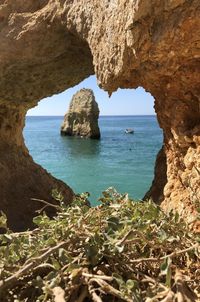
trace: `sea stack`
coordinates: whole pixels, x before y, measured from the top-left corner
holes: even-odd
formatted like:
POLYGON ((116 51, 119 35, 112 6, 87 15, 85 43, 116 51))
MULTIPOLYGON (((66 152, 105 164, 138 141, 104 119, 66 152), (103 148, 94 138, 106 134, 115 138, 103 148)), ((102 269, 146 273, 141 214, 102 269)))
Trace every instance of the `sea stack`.
POLYGON ((88 137, 86 138, 100 139, 100 132, 98 124, 99 112, 98 104, 95 100, 94 94, 91 89, 82 89, 74 94, 71 101, 68 111, 64 118, 64 121, 61 127, 61 135, 75 136, 88 137))

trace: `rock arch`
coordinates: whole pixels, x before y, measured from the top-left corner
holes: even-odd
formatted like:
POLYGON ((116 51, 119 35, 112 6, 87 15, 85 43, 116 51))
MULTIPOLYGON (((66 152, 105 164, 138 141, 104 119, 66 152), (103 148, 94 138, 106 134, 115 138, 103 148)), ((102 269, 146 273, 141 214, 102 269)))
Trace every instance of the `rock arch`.
POLYGON ((199 71, 200 67, 198 38, 200 23, 199 15, 200 7, 199 0, 104 0, 100 1, 90 0, 38 0, 2 0, 0 4, 0 137, 0 160, 1 208, 8 216, 10 226, 14 229, 23 229, 29 225, 35 210, 40 205, 30 201, 30 197, 49 198, 52 187, 56 186, 63 192, 68 202, 72 199, 73 193, 67 186, 56 180, 32 161, 24 144, 22 133, 26 111, 37 104, 40 99, 62 91, 74 85, 95 72, 100 86, 111 94, 118 88, 135 88, 141 85, 154 96, 158 121, 164 132, 164 146, 157 162, 156 175, 150 194, 166 210, 175 209, 185 216, 189 213, 196 213, 195 207, 200 198, 200 138, 199 71))

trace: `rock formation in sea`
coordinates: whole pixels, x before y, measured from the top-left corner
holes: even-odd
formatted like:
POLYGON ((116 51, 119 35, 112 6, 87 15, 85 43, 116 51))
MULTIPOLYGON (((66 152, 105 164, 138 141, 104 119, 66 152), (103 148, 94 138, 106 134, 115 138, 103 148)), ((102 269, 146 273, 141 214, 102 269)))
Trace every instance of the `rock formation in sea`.
POLYGON ((64 121, 61 127, 61 135, 77 136, 81 136, 96 139, 100 139, 100 132, 98 124, 99 112, 98 104, 95 100, 94 92, 90 89, 82 89, 74 94, 71 101, 68 111, 64 118, 64 121))
POLYGON ((156 172, 152 190, 154 200, 160 203, 165 211, 175 210, 188 219, 195 219, 200 198, 200 80, 199 76, 200 68, 199 44, 200 12, 199 0, 140 0, 136 1, 128 0, 111 1, 87 0, 72 1, 50 0, 31 0, 23 1, 3 0, 0 4, 0 166, 0 208, 8 215, 9 223, 14 230, 30 225, 30 219, 41 205, 31 201, 32 197, 49 199, 52 187, 62 188, 67 202, 71 201, 73 193, 70 189, 54 179, 43 169, 34 163, 25 146, 22 132, 27 110, 35 106, 43 98, 63 91, 95 73, 99 86, 110 93, 120 88, 136 88, 141 86, 155 98, 155 110, 164 136, 163 147, 156 164, 156 172))

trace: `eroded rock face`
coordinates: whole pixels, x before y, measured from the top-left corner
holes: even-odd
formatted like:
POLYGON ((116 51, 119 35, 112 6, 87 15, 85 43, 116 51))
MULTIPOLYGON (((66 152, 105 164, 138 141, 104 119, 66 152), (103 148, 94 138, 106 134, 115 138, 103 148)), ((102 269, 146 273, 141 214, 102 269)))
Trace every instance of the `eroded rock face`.
MULTIPOLYGON (((1 104, 0 107, 0 119, 1 123, 0 140, 0 209, 7 215, 8 221, 8 227, 14 230, 20 231, 25 229, 34 227, 32 220, 35 215, 38 215, 37 210, 42 208, 46 205, 41 202, 32 199, 36 199, 47 200, 53 204, 57 204, 55 200, 52 197, 52 191, 56 189, 59 192, 64 196, 66 202, 70 202, 73 198, 74 193, 69 187, 62 182, 54 178, 48 173, 33 161, 26 148, 24 142, 22 135, 22 131, 24 124, 24 119, 26 111, 26 107, 13 104, 9 106, 1 104)), ((46 207, 47 214, 52 217, 55 213, 55 208, 51 207, 46 207)))
POLYGON ((94 94, 91 89, 82 89, 76 93, 72 98, 68 111, 64 118, 64 121, 61 127, 61 134, 64 135, 75 136, 79 136, 96 139, 100 139, 100 132, 98 124, 99 112, 98 104, 95 100, 94 94))
MULTIPOLYGON (((164 138, 163 156, 157 162, 156 172, 162 167, 166 167, 166 173, 156 173, 156 178, 153 187, 159 182, 159 190, 152 188, 155 197, 166 211, 173 209, 177 210, 186 217, 196 216, 196 210, 199 205, 200 195, 200 93, 199 73, 200 65, 199 51, 200 5, 199 0, 94 0, 39 0, 0 0, 0 7, 0 122, 1 154, 10 154, 6 159, 1 155, 0 161, 3 168, 0 172, 2 182, 7 183, 7 188, 11 187, 14 182, 9 176, 16 180, 18 171, 21 171, 21 162, 14 160, 19 152, 23 153, 22 161, 28 168, 22 172, 24 179, 31 179, 28 189, 21 193, 20 200, 16 200, 14 194, 7 200, 7 189, 1 187, 1 193, 6 201, 1 204, 3 210, 8 209, 4 203, 9 202, 9 211, 16 206, 16 202, 23 213, 27 192, 35 190, 38 179, 29 167, 35 165, 26 150, 21 133, 25 114, 28 109, 36 105, 41 98, 60 92, 74 85, 95 72, 99 85, 110 93, 119 88, 135 88, 141 85, 155 97, 155 108, 159 123, 163 130, 164 138), (13 116, 10 112, 16 113, 20 112, 19 121, 11 128, 13 116), (11 169, 10 164, 13 160, 15 168, 11 169)), ((45 183, 45 188, 52 186, 50 176, 45 183)), ((42 182, 44 172, 40 167, 38 173, 42 182)), ((39 198, 42 191, 42 187, 35 192, 39 198)))

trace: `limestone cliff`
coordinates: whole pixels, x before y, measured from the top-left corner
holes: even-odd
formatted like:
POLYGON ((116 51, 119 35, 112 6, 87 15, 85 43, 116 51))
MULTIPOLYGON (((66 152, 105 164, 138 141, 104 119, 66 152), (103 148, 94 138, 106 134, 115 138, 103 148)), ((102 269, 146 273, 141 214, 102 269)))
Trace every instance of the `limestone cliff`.
POLYGON ((98 124, 99 112, 98 104, 95 100, 94 94, 92 90, 88 89, 82 89, 76 93, 72 98, 68 111, 64 118, 64 121, 61 127, 61 135, 77 136, 81 136, 90 138, 99 139, 100 137, 100 132, 98 124))
POLYGON ((200 17, 200 4, 199 0, 90 0, 37 0, 0 0, 0 130, 1 152, 0 163, 1 195, 0 208, 6 212, 12 212, 13 227, 19 227, 20 214, 33 213, 33 202, 30 201, 29 196, 47 198, 53 181, 41 168, 34 164, 23 143, 22 130, 26 111, 37 104, 40 99, 62 91, 74 85, 95 72, 99 86, 111 93, 119 88, 134 88, 142 86, 155 97, 155 108, 160 126, 163 130, 164 138, 163 156, 159 156, 156 171, 165 166, 163 173, 156 172, 152 190, 153 195, 166 211, 176 209, 187 218, 196 215, 199 206, 200 194, 200 83, 199 75, 200 67, 200 43, 199 39, 200 17), (16 199, 16 194, 10 191, 17 186, 21 196, 16 199))

